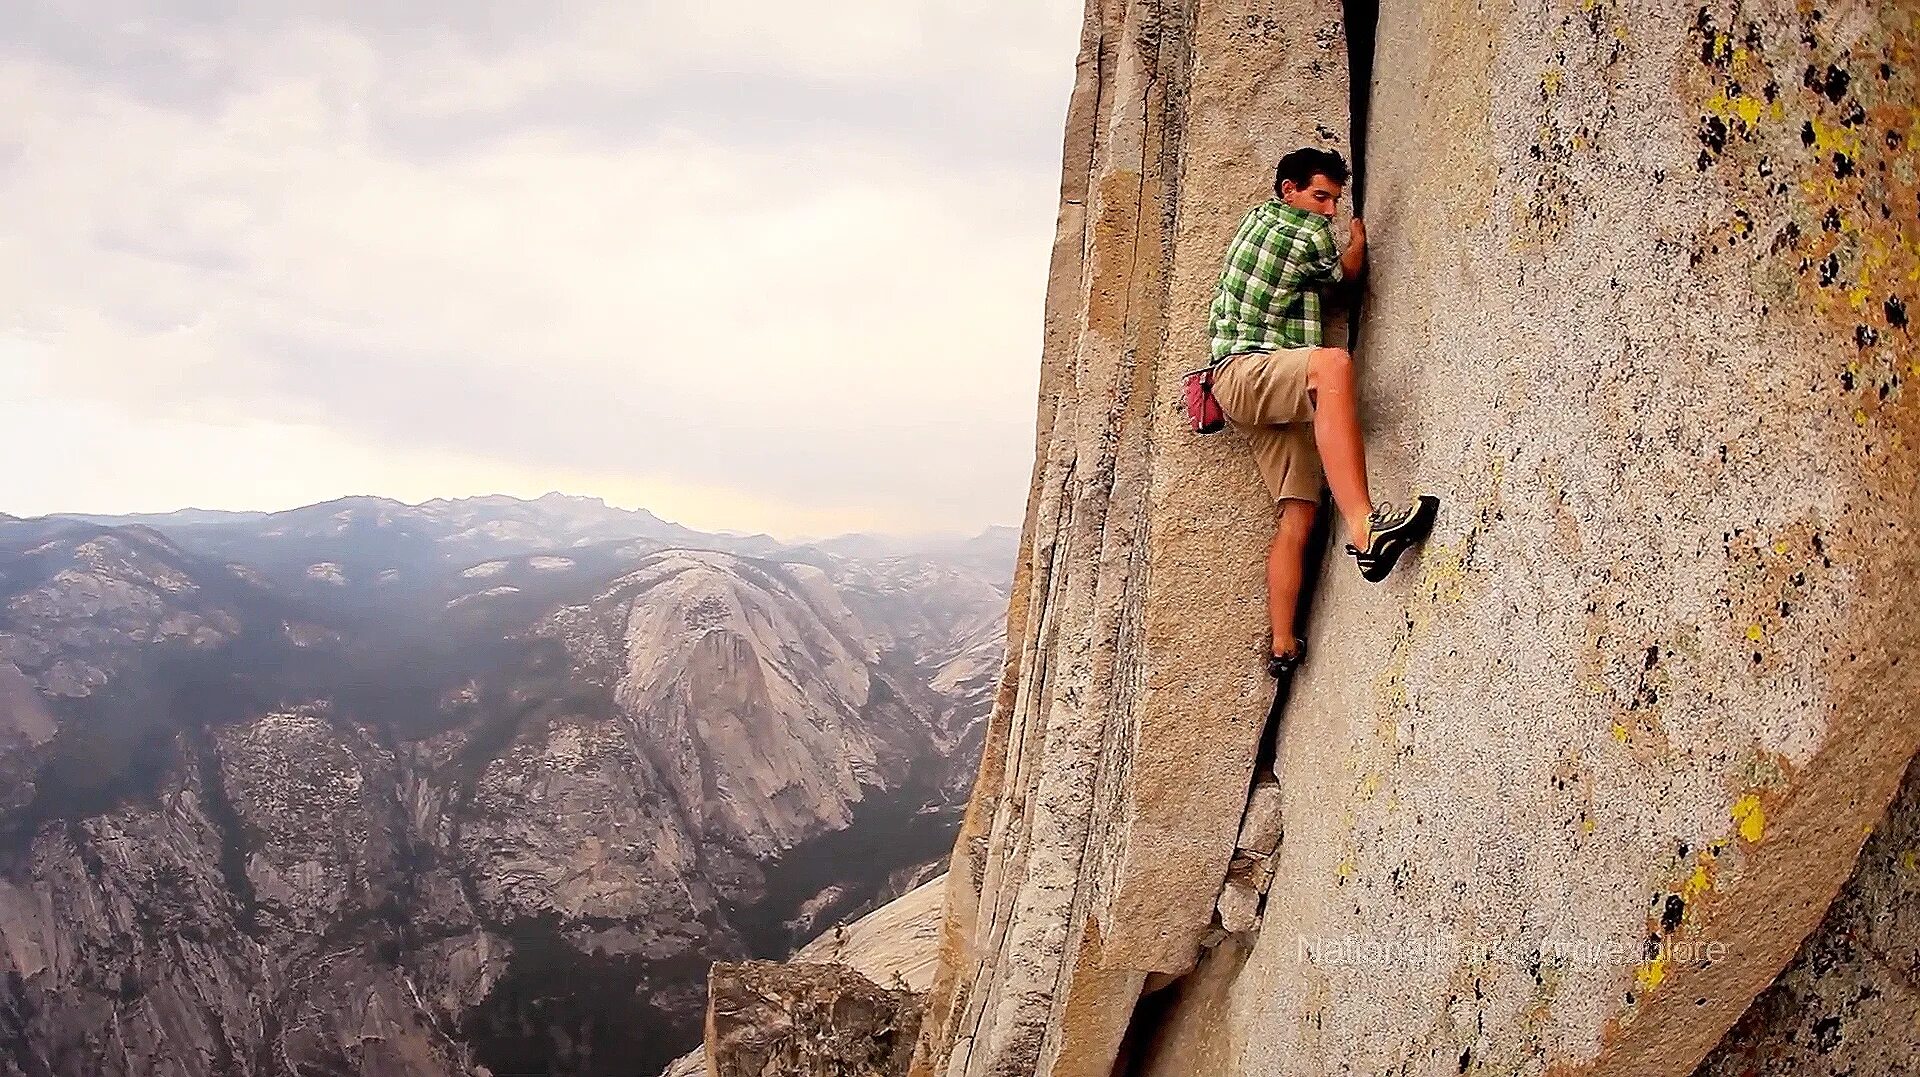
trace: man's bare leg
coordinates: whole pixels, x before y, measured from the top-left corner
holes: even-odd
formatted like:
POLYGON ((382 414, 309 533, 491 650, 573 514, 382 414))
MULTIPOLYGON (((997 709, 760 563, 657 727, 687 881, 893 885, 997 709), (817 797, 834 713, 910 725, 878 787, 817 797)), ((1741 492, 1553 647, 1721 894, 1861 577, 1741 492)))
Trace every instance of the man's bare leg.
POLYGON ((1270 545, 1267 564, 1267 578, 1273 652, 1278 655, 1292 654, 1295 649, 1294 625, 1304 569, 1304 557, 1311 534, 1317 503, 1295 498, 1287 498, 1278 501, 1275 533, 1270 545))
POLYGON ((1368 517, 1374 508, 1368 488, 1364 445, 1359 422, 1357 394, 1351 357, 1345 348, 1317 348, 1310 354, 1307 376, 1308 391, 1315 409, 1314 436, 1335 504, 1344 522, 1351 541, 1364 547, 1368 538, 1368 517))

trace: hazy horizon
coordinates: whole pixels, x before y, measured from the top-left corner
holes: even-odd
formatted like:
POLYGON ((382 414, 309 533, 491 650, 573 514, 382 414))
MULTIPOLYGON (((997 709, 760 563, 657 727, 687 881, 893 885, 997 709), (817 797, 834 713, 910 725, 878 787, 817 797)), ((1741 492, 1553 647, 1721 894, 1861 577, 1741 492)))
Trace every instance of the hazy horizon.
POLYGON ((1061 139, 1083 10, 1063 0, 993 9, 867 0, 800 17, 623 4, 471 5, 432 11, 346 0, 317 15, 297 6, 120 3, 25 2, 0 44, 0 86, 19 107, 0 117, 0 193, 27 211, 0 223, 0 281, 15 301, 0 328, 0 422, 16 449, 0 481, 0 510, 16 515, 302 505, 363 493, 401 500, 584 489, 699 529, 799 534, 961 532, 1020 517, 1031 467, 1044 289, 1059 192, 1061 139))
POLYGON ((770 531, 758 528, 695 526, 671 517, 645 505, 624 504, 593 494, 551 490, 532 496, 495 493, 474 494, 407 501, 376 494, 346 494, 317 501, 271 507, 233 507, 189 504, 168 509, 123 511, 69 508, 45 512, 21 513, 0 505, 0 514, 23 519, 58 518, 157 518, 186 513, 225 513, 237 515, 271 515, 345 501, 365 499, 390 501, 416 508, 437 501, 455 502, 507 498, 530 503, 549 497, 600 503, 613 510, 648 513, 665 523, 709 533, 749 536, 760 534, 791 545, 859 535, 898 540, 956 537, 972 538, 994 530, 1019 530, 1021 522, 991 521, 974 526, 956 525, 951 527, 913 530, 895 530, 867 528, 828 532, 770 531))

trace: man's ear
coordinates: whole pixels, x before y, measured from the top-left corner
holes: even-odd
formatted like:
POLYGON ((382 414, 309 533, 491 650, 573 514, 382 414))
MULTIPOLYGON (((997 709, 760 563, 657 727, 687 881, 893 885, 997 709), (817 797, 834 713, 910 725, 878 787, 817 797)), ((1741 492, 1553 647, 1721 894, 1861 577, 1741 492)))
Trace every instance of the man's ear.
POLYGON ((1283 179, 1280 184, 1279 193, 1282 200, 1298 192, 1299 187, 1292 179, 1283 179))

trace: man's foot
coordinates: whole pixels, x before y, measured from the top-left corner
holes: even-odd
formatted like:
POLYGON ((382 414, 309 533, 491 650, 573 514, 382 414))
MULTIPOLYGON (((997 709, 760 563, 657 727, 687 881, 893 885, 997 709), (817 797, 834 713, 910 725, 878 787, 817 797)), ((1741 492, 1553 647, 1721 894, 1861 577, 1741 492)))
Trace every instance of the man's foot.
POLYGON ((1269 674, 1277 679, 1285 679, 1291 676, 1304 657, 1304 641, 1295 639, 1293 651, 1285 654, 1270 654, 1267 667, 1269 674))
POLYGON ((1390 573, 1401 554, 1426 537, 1430 531, 1437 513, 1438 498, 1428 495, 1419 497, 1410 507, 1396 507, 1387 503, 1379 503, 1368 517, 1366 546, 1363 550, 1349 543, 1345 551, 1354 557, 1364 578, 1370 582, 1380 582, 1390 573))

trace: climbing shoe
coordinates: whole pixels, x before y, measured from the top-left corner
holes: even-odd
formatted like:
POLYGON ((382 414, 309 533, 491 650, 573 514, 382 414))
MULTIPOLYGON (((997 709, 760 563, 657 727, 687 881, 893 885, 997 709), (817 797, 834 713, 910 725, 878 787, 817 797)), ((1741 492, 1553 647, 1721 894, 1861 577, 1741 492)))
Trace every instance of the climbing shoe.
POLYGON ((1268 674, 1278 680, 1284 680, 1290 677, 1304 658, 1304 641, 1296 639, 1293 652, 1286 655, 1277 655, 1269 653, 1267 668, 1268 674))
POLYGON ((1368 518, 1367 548, 1361 549, 1350 543, 1346 545, 1346 552, 1355 558, 1362 575, 1368 582, 1379 582, 1389 574, 1403 552, 1426 537, 1432 526, 1437 512, 1438 498, 1429 495, 1419 497, 1411 506, 1397 507, 1387 503, 1378 503, 1368 518))

